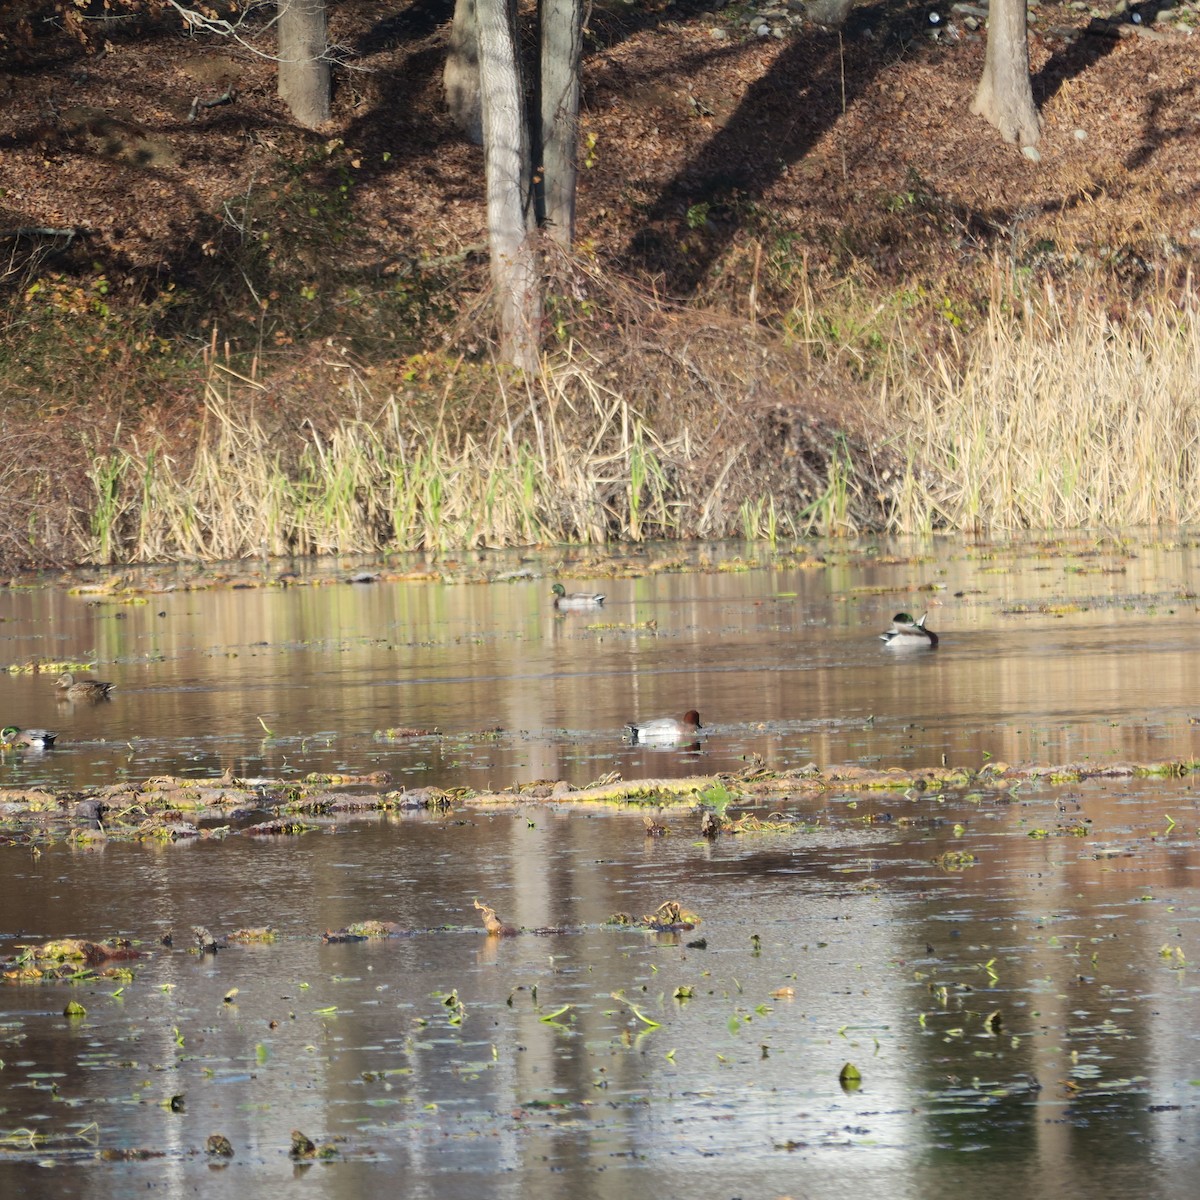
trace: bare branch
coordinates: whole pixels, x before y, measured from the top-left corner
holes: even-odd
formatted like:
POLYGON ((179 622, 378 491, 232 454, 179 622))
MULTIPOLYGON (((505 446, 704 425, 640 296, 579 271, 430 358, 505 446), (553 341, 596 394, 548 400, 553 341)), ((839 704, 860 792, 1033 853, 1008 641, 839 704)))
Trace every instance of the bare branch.
MULTIPOLYGON (((259 5, 251 5, 242 13, 237 21, 233 22, 220 18, 209 17, 194 9, 185 7, 179 0, 163 0, 178 13, 189 31, 211 33, 230 38, 254 55, 274 61, 278 61, 277 56, 260 50, 244 38, 239 31, 249 13, 259 5)), ((277 15, 267 23, 268 27, 278 20, 277 15)))
MULTIPOLYGON (((230 37, 256 56, 278 62, 282 61, 278 55, 265 52, 250 44, 239 32, 250 12, 267 5, 263 4, 250 4, 240 15, 236 22, 209 17, 195 9, 186 7, 178 0, 162 0, 178 13, 189 31, 208 33, 230 37)), ((371 72, 371 68, 353 65, 350 60, 358 56, 357 52, 343 45, 329 44, 321 58, 344 69, 371 72)), ((279 19, 277 14, 266 22, 265 28, 275 25, 279 19)))

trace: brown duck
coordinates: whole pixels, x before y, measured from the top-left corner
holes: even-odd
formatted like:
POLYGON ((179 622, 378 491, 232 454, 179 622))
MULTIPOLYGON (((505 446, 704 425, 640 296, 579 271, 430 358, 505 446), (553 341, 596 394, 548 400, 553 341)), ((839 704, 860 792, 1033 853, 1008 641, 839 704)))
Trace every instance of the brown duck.
POLYGON ((70 672, 62 672, 54 684, 60 693, 60 698, 94 700, 106 699, 115 687, 115 683, 88 678, 78 678, 70 672))

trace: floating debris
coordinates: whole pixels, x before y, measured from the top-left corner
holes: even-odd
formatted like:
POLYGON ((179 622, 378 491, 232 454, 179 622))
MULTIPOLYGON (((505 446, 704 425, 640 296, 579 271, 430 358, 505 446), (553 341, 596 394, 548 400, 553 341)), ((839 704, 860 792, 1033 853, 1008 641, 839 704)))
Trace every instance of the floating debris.
POLYGON ((291 1134, 291 1146, 289 1152, 292 1158, 316 1156, 317 1151, 317 1145, 303 1133, 294 1129, 291 1134))
POLYGON ((252 836, 293 836, 311 832, 317 827, 293 818, 280 818, 270 821, 264 822, 248 827, 244 832, 252 836))
POLYGON ((115 965, 139 959, 143 954, 124 940, 110 943, 88 941, 81 939, 56 939, 35 945, 24 947, 20 953, 5 961, 2 972, 5 980, 18 983, 35 982, 75 981, 98 974, 129 976, 128 968, 115 965))
POLYGON ((605 923, 609 925, 638 927, 655 932, 672 932, 693 930, 700 921, 699 915, 685 911, 677 901, 666 901, 652 914, 648 914, 636 919, 627 913, 619 912, 611 915, 605 923))
POLYGON ((326 931, 322 936, 324 942, 331 943, 358 942, 376 938, 386 938, 411 936, 415 931, 392 922, 376 920, 369 920, 361 922, 357 922, 336 931, 326 931))
POLYGON ((263 944, 275 942, 277 938, 277 933, 272 927, 245 928, 236 930, 228 934, 226 939, 229 943, 252 944, 263 944))
POLYGON ((291 1134, 291 1145, 289 1151, 290 1157, 297 1160, 317 1158, 326 1159, 335 1157, 338 1153, 337 1149, 333 1146, 328 1144, 319 1146, 299 1130, 293 1130, 291 1134))
POLYGON ((197 925, 190 928, 196 944, 200 952, 216 954, 218 950, 226 948, 229 940, 225 937, 215 938, 206 927, 197 925))

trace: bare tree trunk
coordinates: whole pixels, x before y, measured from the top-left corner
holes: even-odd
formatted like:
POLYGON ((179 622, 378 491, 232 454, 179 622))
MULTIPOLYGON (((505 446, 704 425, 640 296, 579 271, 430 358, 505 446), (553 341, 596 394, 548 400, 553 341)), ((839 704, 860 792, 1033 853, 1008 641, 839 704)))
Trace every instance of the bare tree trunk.
POLYGON ((1040 139, 1041 121, 1033 99, 1029 65, 1026 0, 991 0, 984 70, 971 108, 972 112, 983 117, 1000 132, 1005 141, 1025 147, 1035 147, 1040 139))
POLYGON ((543 181, 543 219, 552 238, 569 249, 574 237, 583 5, 581 0, 541 0, 541 161, 543 181))
POLYGON ((314 130, 330 118, 330 71, 327 57, 326 18, 326 0, 280 0, 278 14, 278 94, 288 106, 296 123, 314 130))
POLYGON ((498 303, 503 358, 530 374, 538 366, 541 313, 541 291, 535 242, 536 230, 533 210, 529 143, 519 63, 514 2, 510 0, 476 0, 487 206, 492 279, 498 303))
POLYGON ((443 79, 447 107, 453 119, 473 143, 481 145, 483 141, 479 71, 479 56, 476 11, 476 0, 456 0, 443 79))

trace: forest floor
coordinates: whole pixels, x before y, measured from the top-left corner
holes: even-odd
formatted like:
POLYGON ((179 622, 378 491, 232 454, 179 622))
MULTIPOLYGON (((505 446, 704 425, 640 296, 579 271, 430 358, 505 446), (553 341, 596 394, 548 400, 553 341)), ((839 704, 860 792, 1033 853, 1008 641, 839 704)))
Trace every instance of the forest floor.
MULTIPOLYGON (((848 352, 818 390, 824 415, 843 383, 851 395, 889 348, 878 319, 904 318, 905 336, 933 343, 962 336, 993 296, 997 270, 1104 291, 1120 312, 1146 288, 1178 286, 1200 256, 1200 5, 1092 9, 1082 4, 1031 6, 1031 67, 1044 125, 1039 162, 1029 160, 968 111, 984 61, 984 34, 972 12, 924 4, 862 4, 839 33, 812 24, 787 7, 652 3, 591 8, 586 35, 577 248, 597 274, 693 310, 786 333, 801 308, 848 352)), ((185 429, 197 410, 196 364, 213 344, 254 355, 254 371, 300 384, 272 393, 289 418, 337 416, 338 390, 313 384, 332 340, 387 387, 403 388, 421 352, 475 347, 460 334, 487 282, 481 150, 462 137, 446 113, 440 83, 452 6, 445 0, 349 0, 331 5, 330 37, 339 55, 332 121, 316 134, 295 128, 276 96, 268 33, 247 25, 245 41, 107 22, 86 45, 47 35, 0 61, 0 235, 7 249, 0 378, 4 445, 43 493, 28 504, 71 499, 53 486, 56 456, 77 471, 77 449, 148 420, 185 429)), ((70 556, 43 527, 23 554, 16 539, 0 551, 6 561, 70 556)), ((795 380, 785 401, 803 403, 807 385, 795 380)))

